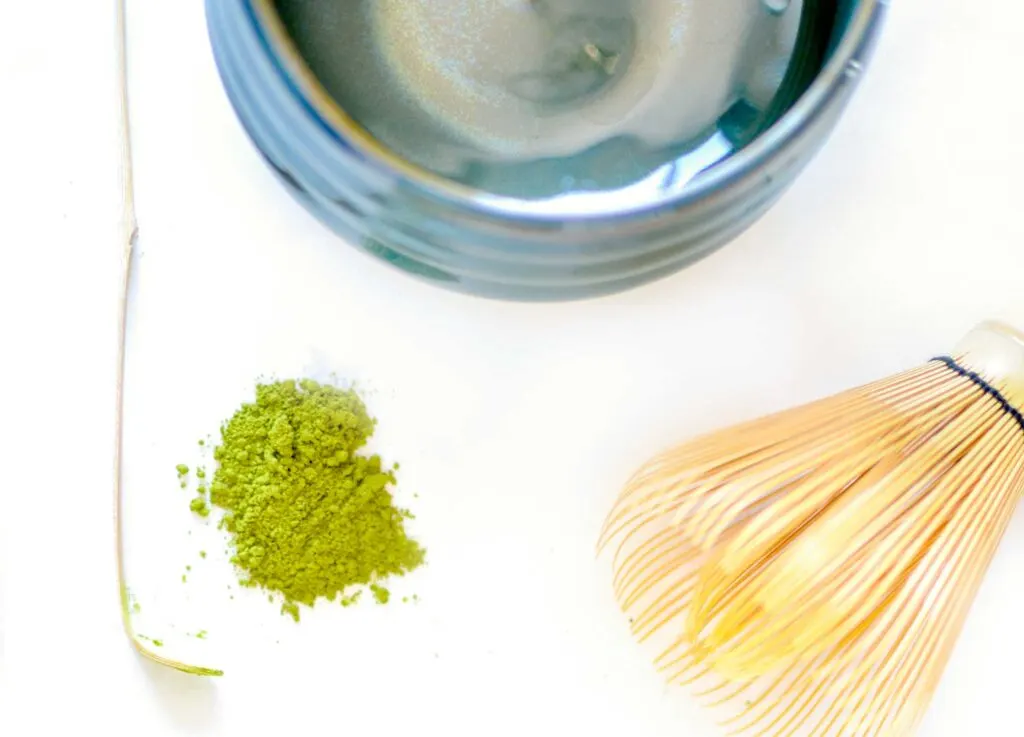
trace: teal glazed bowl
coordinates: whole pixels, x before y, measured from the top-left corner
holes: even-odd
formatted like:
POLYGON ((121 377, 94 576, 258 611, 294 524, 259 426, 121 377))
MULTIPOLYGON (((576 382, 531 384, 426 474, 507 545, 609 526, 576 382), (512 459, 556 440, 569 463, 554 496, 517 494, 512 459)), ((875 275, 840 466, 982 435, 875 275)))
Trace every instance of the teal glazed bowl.
POLYGON ((829 137, 856 88, 878 37, 887 4, 886 0, 804 0, 804 16, 825 13, 827 33, 809 58, 793 57, 767 118, 763 117, 732 152, 689 177, 682 187, 672 173, 652 182, 640 197, 597 192, 588 206, 511 194, 453 179, 398 154, 365 129, 338 104, 304 58, 272 0, 206 0, 206 15, 214 56, 227 96, 252 142, 292 195, 344 241, 410 274, 443 287, 490 298, 530 301, 572 300, 615 293, 670 275, 726 244, 753 223, 780 197, 829 137))

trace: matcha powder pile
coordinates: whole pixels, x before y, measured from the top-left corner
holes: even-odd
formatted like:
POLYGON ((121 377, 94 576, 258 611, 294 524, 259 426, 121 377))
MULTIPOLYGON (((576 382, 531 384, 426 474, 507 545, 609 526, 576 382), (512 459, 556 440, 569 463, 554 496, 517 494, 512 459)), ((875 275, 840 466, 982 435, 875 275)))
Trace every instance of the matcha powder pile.
POLYGON ((405 534, 404 521, 410 514, 395 507, 388 486, 395 481, 392 471, 382 469, 380 457, 357 454, 373 433, 374 423, 357 393, 308 380, 257 385, 255 402, 243 406, 221 429, 222 441, 213 453, 219 464, 209 489, 211 502, 227 511, 222 524, 233 537, 234 563, 242 570, 242 583, 280 593, 284 599, 283 611, 298 619, 298 603, 312 606, 318 598, 352 600, 343 593, 350 587, 369 583, 378 601, 387 601, 387 592, 379 582, 390 576, 400 576, 424 563, 424 550, 405 534))

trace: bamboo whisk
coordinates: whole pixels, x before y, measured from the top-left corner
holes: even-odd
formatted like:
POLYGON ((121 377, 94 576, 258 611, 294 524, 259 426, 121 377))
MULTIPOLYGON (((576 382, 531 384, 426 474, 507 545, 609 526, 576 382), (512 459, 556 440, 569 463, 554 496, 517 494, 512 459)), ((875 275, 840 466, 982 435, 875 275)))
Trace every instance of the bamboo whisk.
POLYGON ((991 321, 975 328, 953 353, 903 373, 811 404, 704 436, 653 458, 630 480, 609 515, 598 546, 614 545, 614 591, 639 640, 661 640, 656 663, 673 682, 695 686, 710 705, 721 707, 729 733, 771 736, 907 735, 913 731, 928 706, 980 584, 1024 487, 1024 334, 991 321))

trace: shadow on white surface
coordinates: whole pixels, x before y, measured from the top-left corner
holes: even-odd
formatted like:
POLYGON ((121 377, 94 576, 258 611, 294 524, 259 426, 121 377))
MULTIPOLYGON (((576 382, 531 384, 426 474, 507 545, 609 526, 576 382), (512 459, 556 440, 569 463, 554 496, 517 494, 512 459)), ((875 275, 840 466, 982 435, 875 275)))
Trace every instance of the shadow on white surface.
POLYGON ((139 657, 140 669, 162 712, 163 718, 183 734, 206 733, 218 727, 221 721, 221 712, 218 700, 218 682, 214 679, 196 677, 173 670, 139 657))

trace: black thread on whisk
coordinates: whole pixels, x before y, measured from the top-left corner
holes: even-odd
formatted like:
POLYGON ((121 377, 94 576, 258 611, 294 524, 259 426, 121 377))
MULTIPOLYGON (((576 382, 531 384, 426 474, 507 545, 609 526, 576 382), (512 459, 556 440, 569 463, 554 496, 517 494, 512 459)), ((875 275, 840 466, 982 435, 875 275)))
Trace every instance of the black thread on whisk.
POLYGON ((943 363, 952 371, 970 380, 977 386, 996 400, 1001 406, 1018 424, 1024 432, 1024 415, 1017 409, 1003 396, 1001 392, 976 373, 961 366, 952 358, 948 356, 939 356, 931 360, 943 363))

